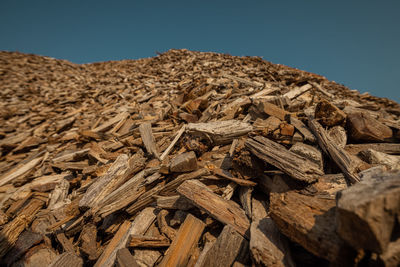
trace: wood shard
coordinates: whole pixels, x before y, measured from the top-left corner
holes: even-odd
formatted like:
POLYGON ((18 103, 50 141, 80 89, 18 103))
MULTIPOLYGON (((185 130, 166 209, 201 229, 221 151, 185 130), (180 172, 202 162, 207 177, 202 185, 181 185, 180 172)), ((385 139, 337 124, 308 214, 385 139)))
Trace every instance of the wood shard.
POLYGON ((204 210, 216 219, 225 224, 231 225, 233 229, 237 230, 242 236, 247 236, 247 231, 250 225, 249 221, 245 213, 235 202, 226 200, 215 194, 208 189, 205 185, 198 181, 194 180, 185 181, 185 182, 177 188, 177 191, 188 199, 196 206, 204 210))
POLYGON ((310 161, 305 158, 287 150, 286 148, 281 145, 261 136, 257 136, 250 139, 248 139, 245 144, 246 148, 253 154, 264 161, 276 167, 289 175, 294 179, 310 183, 316 181, 323 173, 318 165, 310 161))
POLYGON ((160 266, 186 266, 189 260, 190 254, 196 246, 205 227, 205 225, 203 222, 192 215, 188 215, 183 223, 179 229, 178 233, 160 264, 160 266))
POLYGON ((157 158, 159 158, 159 155, 158 150, 156 146, 155 140, 152 132, 151 123, 147 122, 143 123, 139 126, 139 128, 140 134, 144 144, 147 152, 153 156, 157 158))

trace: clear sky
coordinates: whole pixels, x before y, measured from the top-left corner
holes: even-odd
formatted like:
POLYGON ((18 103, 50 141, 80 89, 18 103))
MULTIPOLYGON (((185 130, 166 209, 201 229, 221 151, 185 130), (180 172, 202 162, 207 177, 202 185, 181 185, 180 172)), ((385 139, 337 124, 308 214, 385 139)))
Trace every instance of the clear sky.
POLYGON ((312 0, 266 0, 176 1, 130 1, 54 0, 50 1, 34 0, 25 1, 17 0, 0 0, 0 50, 15 51, 44 55, 79 63, 125 59, 133 59, 155 56, 157 51, 162 52, 172 48, 186 48, 191 50, 219 52, 240 56, 259 56, 271 62, 283 64, 319 74, 353 89, 400 101, 400 88, 398 79, 400 75, 400 0, 338 0, 334 1, 312 0))

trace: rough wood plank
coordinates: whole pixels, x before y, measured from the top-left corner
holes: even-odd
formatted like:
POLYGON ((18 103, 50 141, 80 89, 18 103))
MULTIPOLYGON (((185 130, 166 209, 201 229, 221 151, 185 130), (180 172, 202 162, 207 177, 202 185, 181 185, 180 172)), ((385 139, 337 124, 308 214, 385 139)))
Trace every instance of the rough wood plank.
POLYGON ((148 153, 153 156, 157 158, 159 158, 159 154, 152 131, 151 123, 149 122, 145 122, 139 125, 139 131, 147 152, 148 153))
POLYGON ((270 116, 273 116, 283 121, 287 121, 286 120, 290 115, 290 113, 284 110, 273 104, 266 101, 258 101, 260 102, 256 103, 256 106, 259 111, 264 113, 270 116))
POLYGON ((213 217, 223 223, 230 225, 242 235, 247 237, 247 232, 250 225, 249 221, 245 213, 235 202, 226 200, 215 194, 208 189, 207 186, 196 180, 191 180, 183 182, 177 189, 177 192, 189 199, 194 205, 204 210, 208 213, 213 217))
POLYGON ((289 245, 287 241, 285 236, 282 235, 277 227, 271 218, 266 218, 252 222, 250 229, 250 251, 254 259, 256 264, 264 266, 279 266, 283 267, 290 266, 296 266, 291 256, 289 245))
POLYGON ((326 132, 318 122, 314 119, 309 118, 309 124, 310 128, 316 137, 319 145, 327 155, 329 155, 342 171, 350 183, 355 183, 360 180, 359 176, 355 172, 356 166, 346 151, 331 141, 326 132))
POLYGON ((249 139, 245 142, 245 147, 253 154, 259 158, 272 165, 276 167, 289 175, 293 178, 297 180, 306 182, 310 183, 316 181, 323 173, 318 165, 310 161, 305 158, 287 150, 286 148, 281 145, 261 136, 257 136, 249 139))
POLYGON ((189 260, 191 252, 197 244, 206 225, 200 220, 193 216, 194 215, 189 214, 180 228, 175 239, 173 241, 171 245, 159 266, 161 267, 178 266, 185 266, 189 260))
POLYGON ((391 128, 383 124, 377 120, 372 117, 372 116, 365 112, 361 113, 362 112, 355 112, 357 113, 352 113, 348 115, 348 123, 350 131, 349 130, 350 135, 353 140, 362 141, 382 142, 388 140, 390 140, 393 135, 391 128))
POLYGON ((355 255, 354 251, 342 240, 336 232, 336 227, 334 223, 336 214, 335 199, 325 199, 311 196, 307 196, 293 191, 288 191, 283 193, 271 192, 270 199, 270 215, 282 233, 289 238, 302 246, 307 250, 317 256, 333 262, 347 261, 351 262, 355 255))
POLYGON ((234 229, 230 226, 226 225, 211 248, 209 249, 207 254, 204 260, 200 266, 205 267, 209 266, 222 267, 230 267, 239 255, 244 250, 248 249, 248 241, 234 229))
POLYGON ((156 217, 154 214, 154 208, 146 208, 138 215, 132 223, 125 221, 120 227, 118 231, 105 249, 100 257, 94 266, 97 267, 113 267, 115 260, 117 251, 121 248, 126 248, 129 237, 134 234, 143 234, 148 228, 155 219, 156 217))

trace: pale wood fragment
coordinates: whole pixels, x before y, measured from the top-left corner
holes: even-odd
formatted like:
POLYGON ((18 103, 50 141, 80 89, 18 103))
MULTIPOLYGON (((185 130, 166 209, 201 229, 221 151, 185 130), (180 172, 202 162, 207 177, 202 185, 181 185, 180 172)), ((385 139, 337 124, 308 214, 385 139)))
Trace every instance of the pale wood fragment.
POLYGON ((152 131, 151 124, 150 122, 145 122, 139 125, 139 131, 147 152, 148 153, 153 156, 157 158, 159 158, 159 154, 155 141, 152 131))
POLYGON ((21 165, 18 165, 0 177, 0 186, 1 186, 8 183, 17 178, 27 173, 37 166, 42 161, 43 157, 38 157, 33 159, 25 164, 21 165))
POLYGON ((304 140, 310 142, 310 143, 314 143, 316 142, 316 138, 315 137, 302 121, 293 116, 291 116, 290 119, 290 123, 304 136, 304 140))
POLYGON ((292 100, 303 94, 311 89, 313 86, 309 84, 306 84, 300 87, 297 87, 291 90, 283 95, 284 97, 288 97, 291 101, 292 100))
POLYGON ((188 263, 191 252, 197 244, 206 225, 200 220, 193 216, 194 215, 189 214, 186 218, 184 222, 180 227, 176 237, 173 241, 171 245, 159 266, 162 267, 171 266, 184 266, 188 263))
POLYGON ((250 225, 249 221, 244 212, 235 202, 224 199, 210 191, 205 185, 200 182, 196 180, 190 180, 185 182, 177 188, 177 192, 189 199, 194 205, 204 210, 208 213, 213 217, 223 223, 230 225, 242 235, 247 237, 247 231, 250 225))

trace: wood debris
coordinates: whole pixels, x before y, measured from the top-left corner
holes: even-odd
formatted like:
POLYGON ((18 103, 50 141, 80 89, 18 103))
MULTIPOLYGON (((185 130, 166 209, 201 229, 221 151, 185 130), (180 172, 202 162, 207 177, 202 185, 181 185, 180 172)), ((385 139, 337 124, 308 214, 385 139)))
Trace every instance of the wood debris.
POLYGON ((400 237, 399 233, 400 105, 393 101, 358 93, 318 75, 271 63, 255 57, 234 57, 222 54, 172 50, 152 58, 78 65, 62 60, 13 52, 0 52, 0 266, 296 266, 352 266, 365 264, 387 266, 399 266, 400 237))

